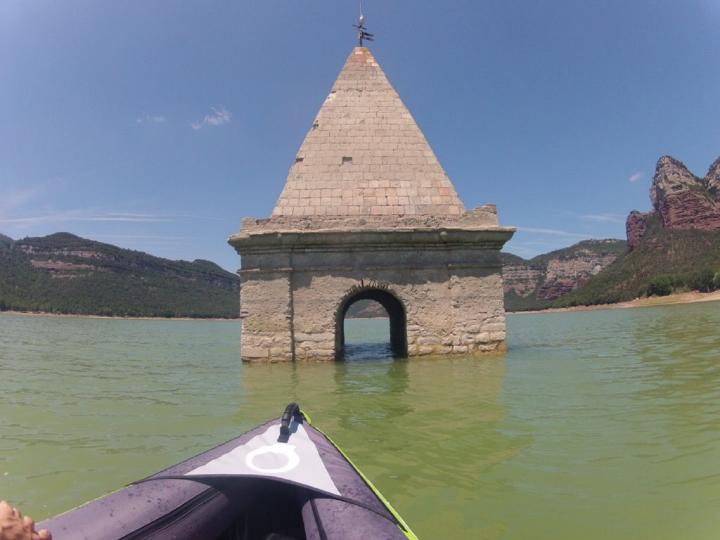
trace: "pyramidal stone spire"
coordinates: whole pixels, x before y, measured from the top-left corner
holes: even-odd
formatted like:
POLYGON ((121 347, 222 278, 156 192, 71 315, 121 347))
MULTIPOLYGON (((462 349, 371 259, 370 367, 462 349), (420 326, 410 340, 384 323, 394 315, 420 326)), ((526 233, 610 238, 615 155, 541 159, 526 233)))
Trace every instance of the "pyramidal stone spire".
POLYGON ((496 206, 491 203, 466 210, 415 121, 367 48, 355 47, 316 117, 298 153, 271 218, 244 218, 239 232, 228 238, 241 257, 241 356, 244 361, 285 361, 342 359, 345 355, 344 321, 349 307, 358 300, 379 301, 388 314, 390 330, 389 346, 395 357, 447 354, 471 355, 505 351, 505 322, 500 250, 516 229, 499 225, 496 206))
POLYGON ((345 216, 459 216, 465 212, 463 205, 423 134, 369 50, 363 47, 356 47, 351 53, 321 108, 290 169, 285 186, 272 213, 272 217, 345 216))

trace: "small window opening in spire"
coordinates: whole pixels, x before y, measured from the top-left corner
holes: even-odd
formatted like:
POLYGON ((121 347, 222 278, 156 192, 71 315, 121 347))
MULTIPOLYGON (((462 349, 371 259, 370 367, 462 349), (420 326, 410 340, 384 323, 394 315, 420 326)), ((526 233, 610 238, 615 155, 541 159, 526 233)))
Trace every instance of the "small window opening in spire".
POLYGON ((295 162, 298 163, 299 163, 304 161, 304 157, 298 156, 297 158, 296 156, 295 162))
POLYGON ((352 163, 353 158, 350 156, 343 156, 342 159, 342 163, 340 164, 352 163))

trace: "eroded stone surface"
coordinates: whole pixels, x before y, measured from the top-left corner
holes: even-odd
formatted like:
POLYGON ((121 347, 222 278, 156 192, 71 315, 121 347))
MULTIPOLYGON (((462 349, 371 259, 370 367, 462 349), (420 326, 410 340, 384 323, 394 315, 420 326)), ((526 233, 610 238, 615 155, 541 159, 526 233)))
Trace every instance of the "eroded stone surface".
POLYGON ((338 315, 344 299, 358 291, 377 288, 386 290, 403 303, 407 320, 408 356, 460 353, 480 353, 503 350, 505 339, 505 317, 499 251, 459 244, 452 250, 439 245, 427 245, 428 250, 402 249, 402 240, 391 239, 385 246, 368 244, 355 252, 350 252, 341 244, 298 246, 292 254, 280 251, 272 254, 244 252, 241 276, 241 308, 243 317, 242 356, 248 361, 330 360, 336 357, 336 332, 343 319, 338 315))
POLYGON ((649 196, 655 209, 649 213, 631 212, 626 222, 628 244, 632 250, 639 244, 647 229, 649 223, 657 216, 663 228, 680 230, 685 229, 720 230, 720 159, 715 161, 704 178, 700 178, 692 174, 683 163, 669 156, 663 156, 658 161, 649 196))
POLYGON ((519 310, 543 307, 543 302, 548 302, 582 286, 594 276, 614 262, 625 250, 625 242, 613 239, 582 241, 572 246, 537 256, 529 261, 510 254, 503 254, 503 277, 506 296, 506 308, 519 310))
POLYGON ((512 291, 519 296, 524 297, 528 297, 536 291, 545 277, 545 268, 541 267, 535 267, 524 264, 516 264, 512 265, 507 265, 503 267, 503 273, 504 287, 506 292, 512 291))
POLYGON ((515 230, 499 226, 494 204, 466 211, 424 137, 367 48, 354 49, 305 140, 290 171, 284 188, 270 219, 244 219, 241 231, 229 239, 242 257, 241 283, 242 357, 244 361, 289 361, 332 360, 342 351, 342 324, 347 305, 364 294, 382 294, 396 309, 391 316, 391 341, 395 344, 393 325, 402 330, 401 349, 409 356, 440 354, 478 354, 504 350, 506 340, 500 250, 515 230))
POLYGON ((720 206, 716 200, 709 191, 706 181, 695 176, 680 162, 668 156, 664 156, 659 160, 650 194, 655 210, 659 213, 666 228, 675 229, 692 229, 715 230, 720 229, 720 206))
POLYGON ((628 246, 630 250, 634 249, 639 245, 647 230, 649 222, 655 214, 653 212, 643 213, 633 210, 628 216, 626 223, 626 231, 628 246))
POLYGON ((569 260, 552 259, 548 263, 546 273, 546 280, 538 291, 538 298, 549 300, 554 300, 565 294, 582 286, 589 281, 591 277, 597 274, 603 269, 611 264, 617 257, 616 253, 601 255, 594 253, 589 253, 585 255, 580 254, 576 258, 569 260))

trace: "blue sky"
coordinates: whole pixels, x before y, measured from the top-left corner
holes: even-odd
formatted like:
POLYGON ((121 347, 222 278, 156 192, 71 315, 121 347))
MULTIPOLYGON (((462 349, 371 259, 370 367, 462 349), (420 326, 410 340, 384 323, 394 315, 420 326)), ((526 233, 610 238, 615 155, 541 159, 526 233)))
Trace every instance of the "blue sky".
MULTIPOLYGON (((268 217, 296 151, 355 41, 352 25, 359 9, 355 0, 96 1, 2 0, 0 7, 0 231, 15 238, 65 231, 174 259, 210 259, 233 271, 240 261, 226 242, 244 216, 268 217)), ((648 190, 656 161, 662 154, 674 155, 702 177, 720 150, 720 0, 524 0, 365 0, 365 18, 378 39, 370 47, 425 133, 467 207, 496 202, 502 223, 520 228, 507 250, 526 257, 569 245, 584 238, 624 237, 624 218, 631 209, 649 209, 648 190)))

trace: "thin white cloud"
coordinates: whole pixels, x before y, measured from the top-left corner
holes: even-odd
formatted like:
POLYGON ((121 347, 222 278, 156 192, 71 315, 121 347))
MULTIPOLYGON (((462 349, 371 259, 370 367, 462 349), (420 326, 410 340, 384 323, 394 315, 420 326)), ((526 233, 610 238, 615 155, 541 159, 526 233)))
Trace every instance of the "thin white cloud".
POLYGON ((616 223, 620 224, 625 223, 625 216, 617 214, 609 213, 601 213, 597 214, 593 214, 581 215, 580 217, 585 220, 597 222, 616 223))
POLYGON ((157 124, 166 122, 166 117, 161 115, 151 115, 146 113, 136 118, 136 124, 157 124))
POLYGON ((113 234, 109 235, 105 234, 98 234, 93 236, 93 238, 120 239, 143 240, 173 240, 182 241, 191 240, 191 237, 183 236, 172 236, 150 235, 126 235, 118 234, 120 235, 113 234))
POLYGON ((640 171, 638 171, 629 176, 628 181, 632 183, 634 183, 638 181, 643 178, 644 174, 644 172, 640 171))
POLYGON ((217 108, 211 107, 211 113, 204 116, 202 120, 190 123, 193 130, 199 130, 207 126, 215 127, 231 123, 231 113, 223 107, 217 108))
POLYGON ((121 213, 109 212, 105 213, 95 212, 87 212, 79 210, 70 210, 23 217, 6 217, 0 216, 0 223, 29 225, 47 223, 74 222, 138 222, 142 223, 151 222, 167 222, 176 221, 180 219, 189 219, 191 216, 179 216, 156 214, 121 213))
POLYGON ((16 213, 12 216, 0 211, 0 224, 4 224, 20 226, 27 228, 35 225, 69 223, 90 222, 123 223, 166 223, 184 221, 222 221, 222 218, 196 215, 182 214, 148 213, 120 212, 114 212, 99 210, 72 209, 59 211, 48 211, 44 213, 31 215, 16 213))
POLYGON ((590 238, 590 236, 586 234, 575 233, 556 229, 542 228, 527 227, 519 226, 517 231, 522 232, 561 237, 572 238, 590 238))
POLYGON ((75 219, 82 221, 120 222, 161 222, 176 221, 180 217, 178 216, 146 214, 122 213, 106 213, 104 214, 100 214, 81 216, 75 219))

